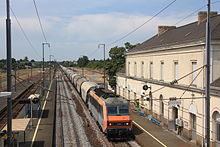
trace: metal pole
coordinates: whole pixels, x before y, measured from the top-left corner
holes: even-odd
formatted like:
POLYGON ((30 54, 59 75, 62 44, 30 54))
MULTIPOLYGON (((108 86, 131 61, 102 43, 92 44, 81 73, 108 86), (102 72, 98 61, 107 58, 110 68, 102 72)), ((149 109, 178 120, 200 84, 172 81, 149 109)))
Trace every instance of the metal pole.
MULTIPOLYGON (((105 77, 105 71, 106 73, 105 68, 105 64, 104 67, 104 75, 103 79, 104 83, 104 87, 106 90, 105 77)), ((98 49, 100 45, 103 45, 104 53, 104 65, 105 63, 105 44, 99 44, 98 47, 98 49)))
POLYGON ((104 88, 106 89, 106 85, 105 82, 106 84, 105 79, 106 78, 105 75, 106 71, 105 70, 106 69, 105 64, 105 44, 103 44, 104 48, 104 88))
POLYGON ((42 73, 43 71, 43 76, 42 89, 42 96, 44 96, 45 80, 45 75, 44 71, 45 73, 44 64, 44 46, 45 44, 49 46, 47 47, 50 47, 50 44, 48 43, 42 43, 42 51, 43 61, 42 66, 43 70, 42 73))
POLYGON ((31 81, 32 79, 32 62, 31 64, 31 81))
POLYGON ((208 0, 208 5, 207 3, 208 11, 207 16, 206 33, 206 94, 205 92, 206 96, 206 107, 205 105, 206 111, 205 110, 206 120, 206 125, 205 123, 206 127, 205 126, 206 130, 206 134, 205 138, 206 146, 209 147, 210 147, 210 36, 211 38, 210 29, 210 0, 208 0))
POLYGON ((42 73, 43 75, 42 79, 43 77, 42 86, 42 96, 44 96, 44 88, 45 84, 44 81, 45 83, 44 79, 45 81, 44 76, 44 44, 46 43, 42 43, 42 73))
POLYGON ((1 75, 0 76, 0 92, 2 87, 1 75))
POLYGON ((82 67, 82 76, 84 76, 84 67, 82 67))
POLYGON ((16 92, 17 84, 17 75, 16 68, 16 64, 15 66, 15 70, 14 68, 15 74, 15 90, 16 92))
MULTIPOLYGON (((10 11, 10 4, 9 0, 6 0, 7 13, 6 26, 6 33, 7 55, 7 92, 11 92, 12 81, 11 78, 11 60, 11 28, 10 11)), ((7 99, 7 140, 8 146, 10 146, 12 141, 12 98, 10 95, 7 99)))
POLYGON ((53 55, 49 55, 50 62, 49 67, 49 79, 51 82, 51 56, 53 55))

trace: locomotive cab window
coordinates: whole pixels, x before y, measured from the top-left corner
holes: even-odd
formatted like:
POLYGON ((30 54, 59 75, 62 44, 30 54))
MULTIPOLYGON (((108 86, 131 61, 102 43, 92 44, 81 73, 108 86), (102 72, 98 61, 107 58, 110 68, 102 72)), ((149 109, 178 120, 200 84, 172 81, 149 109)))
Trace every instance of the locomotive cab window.
POLYGON ((122 105, 120 106, 111 106, 107 107, 108 115, 113 116, 128 115, 129 115, 129 109, 127 105, 122 105))
POLYGON ((107 107, 108 113, 108 115, 113 116, 117 115, 117 107, 115 106, 109 106, 111 107, 107 107))
POLYGON ((121 105, 123 106, 119 106, 119 113, 124 115, 128 114, 126 115, 129 115, 129 109, 127 105, 121 105))

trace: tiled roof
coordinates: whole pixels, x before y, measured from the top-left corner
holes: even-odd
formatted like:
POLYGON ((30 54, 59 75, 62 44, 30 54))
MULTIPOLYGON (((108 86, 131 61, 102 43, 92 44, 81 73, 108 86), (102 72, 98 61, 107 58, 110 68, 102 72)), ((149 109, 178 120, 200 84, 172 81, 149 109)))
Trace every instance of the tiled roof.
POLYGON ((212 83, 211 82, 211 86, 218 87, 220 87, 220 77, 217 79, 212 83))
MULTIPOLYGON (((206 31, 206 21, 200 22, 199 24, 198 21, 191 23, 183 26, 172 29, 163 33, 159 35, 157 34, 148 40, 147 40, 141 44, 134 48, 128 51, 128 53, 142 51, 154 48, 172 45, 178 44, 182 44, 190 42, 198 41, 203 40, 201 41, 205 41, 206 31)), ((211 36, 213 40, 220 39, 220 15, 216 15, 218 16, 211 17, 210 22, 211 32, 212 32, 211 36)))

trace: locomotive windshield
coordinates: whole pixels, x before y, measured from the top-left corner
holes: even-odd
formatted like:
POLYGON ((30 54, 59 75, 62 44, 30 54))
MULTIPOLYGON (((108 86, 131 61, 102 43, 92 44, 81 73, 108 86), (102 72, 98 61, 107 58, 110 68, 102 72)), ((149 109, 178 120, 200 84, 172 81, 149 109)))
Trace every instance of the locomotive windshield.
POLYGON ((107 111, 109 116, 118 116, 125 115, 129 115, 129 109, 127 105, 123 105, 119 106, 109 106, 107 107, 107 111))
POLYGON ((108 110, 108 114, 114 116, 116 113, 117 115, 117 107, 115 107, 112 106, 107 108, 108 110))

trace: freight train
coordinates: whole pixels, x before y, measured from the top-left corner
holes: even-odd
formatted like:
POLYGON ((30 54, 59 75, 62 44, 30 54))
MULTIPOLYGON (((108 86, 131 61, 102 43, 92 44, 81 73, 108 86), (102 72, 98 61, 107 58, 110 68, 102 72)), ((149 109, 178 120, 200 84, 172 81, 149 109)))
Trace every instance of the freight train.
POLYGON ((111 139, 116 138, 123 139, 132 137, 132 121, 130 115, 130 111, 128 102, 122 97, 115 94, 111 91, 100 87, 100 86, 93 82, 91 82, 84 77, 69 69, 65 67, 61 66, 62 71, 63 71, 76 89, 85 103, 94 119, 95 119, 102 132, 107 135, 107 137, 111 139))

